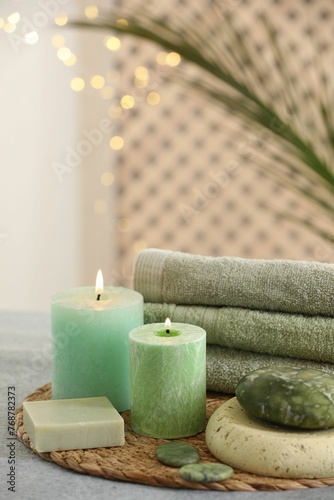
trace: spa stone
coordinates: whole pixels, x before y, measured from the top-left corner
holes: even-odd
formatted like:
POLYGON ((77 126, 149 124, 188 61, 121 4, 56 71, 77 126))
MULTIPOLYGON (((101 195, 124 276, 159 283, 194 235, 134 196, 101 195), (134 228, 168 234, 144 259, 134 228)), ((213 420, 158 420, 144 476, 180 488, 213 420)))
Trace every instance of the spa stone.
POLYGON ((265 367, 251 372, 240 380, 236 389, 236 397, 240 404, 246 411, 250 415, 278 425, 290 426, 305 429, 322 429, 334 427, 334 376, 319 370, 282 366, 278 367, 265 367))
POLYGON ((181 477, 185 480, 192 482, 215 482, 225 480, 229 478, 233 473, 233 469, 225 464, 209 463, 202 463, 198 464, 185 465, 181 468, 179 472, 181 477))
POLYGON ((200 457, 199 454, 195 448, 189 444, 184 442, 174 441, 161 444, 156 449, 156 455, 158 460, 162 463, 169 466, 174 467, 181 467, 188 464, 193 464, 199 461, 200 457))

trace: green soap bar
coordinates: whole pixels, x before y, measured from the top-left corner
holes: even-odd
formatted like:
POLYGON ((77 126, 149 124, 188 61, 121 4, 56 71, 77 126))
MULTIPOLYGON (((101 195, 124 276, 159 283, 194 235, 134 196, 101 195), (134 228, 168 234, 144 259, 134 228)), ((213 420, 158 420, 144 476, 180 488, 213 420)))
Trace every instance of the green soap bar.
POLYGON ((233 469, 225 464, 209 463, 202 463, 198 464, 185 465, 181 468, 179 472, 181 477, 185 480, 193 482, 215 482, 225 480, 229 478, 233 473, 233 469))
POLYGON ((174 441, 161 444, 156 449, 156 455, 158 460, 162 463, 169 466, 174 467, 181 467, 188 464, 193 464, 199 461, 200 457, 196 449, 191 445, 184 442, 174 441))
POLYGON ((290 426, 305 429, 321 429, 334 427, 334 376, 320 370, 279 366, 281 367, 265 367, 251 372, 240 380, 236 389, 236 397, 240 404, 246 411, 250 415, 278 425, 290 426))

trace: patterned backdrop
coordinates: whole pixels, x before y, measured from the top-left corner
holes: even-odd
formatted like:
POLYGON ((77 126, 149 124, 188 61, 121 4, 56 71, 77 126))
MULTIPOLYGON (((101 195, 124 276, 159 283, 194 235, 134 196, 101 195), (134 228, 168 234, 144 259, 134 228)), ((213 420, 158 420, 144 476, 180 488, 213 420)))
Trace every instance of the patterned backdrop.
MULTIPOLYGON (((150 246, 214 256, 229 255, 251 258, 280 258, 329 261, 334 262, 334 248, 305 229, 276 217, 273 212, 264 207, 268 204, 316 219, 316 215, 296 197, 261 175, 254 166, 263 146, 257 132, 248 128, 226 112, 203 100, 196 93, 169 82, 166 78, 180 62, 176 54, 167 54, 159 47, 128 37, 122 37, 121 48, 115 53, 116 63, 114 82, 117 87, 119 104, 110 106, 109 113, 118 122, 118 131, 111 144, 116 156, 115 181, 113 188, 117 190, 117 227, 119 255, 119 267, 113 278, 126 285, 131 281, 131 271, 134 258, 139 251, 150 246)), ((314 67, 314 47, 312 43, 312 24, 321 35, 323 53, 333 61, 331 40, 333 36, 334 3, 330 1, 248 0, 200 0, 200 11, 204 17, 209 12, 221 17, 231 10, 236 15, 238 22, 256 38, 259 57, 265 58, 268 65, 272 64, 266 44, 262 40, 258 20, 259 9, 265 10, 276 27, 294 72, 305 82, 305 99, 312 94, 310 74, 314 67)), ((175 8, 185 11, 190 19, 194 2, 190 0, 174 1, 175 8)), ((162 10, 162 2, 151 2, 152 10, 162 10)))

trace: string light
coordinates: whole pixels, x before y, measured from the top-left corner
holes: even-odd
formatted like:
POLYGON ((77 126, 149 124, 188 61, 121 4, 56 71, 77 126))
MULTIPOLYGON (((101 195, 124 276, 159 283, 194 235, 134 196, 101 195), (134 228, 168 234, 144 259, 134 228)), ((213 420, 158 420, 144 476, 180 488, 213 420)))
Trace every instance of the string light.
POLYGON ((181 57, 178 53, 174 52, 166 53, 168 52, 159 52, 156 56, 156 62, 160 65, 168 65, 173 67, 177 66, 180 62, 181 61, 181 57))
POLYGON ((106 48, 112 51, 115 51, 119 49, 121 45, 121 43, 120 39, 114 36, 109 36, 104 39, 104 44, 106 48))
POLYGON ((3 28, 4 31, 9 34, 14 32, 16 29, 17 25, 13 23, 7 22, 6 22, 3 28))
POLYGON ((129 109, 133 108, 135 104, 135 100, 133 96, 129 95, 124 95, 121 99, 121 106, 125 109, 129 109))
POLYGON ((7 17, 7 21, 11 24, 16 24, 20 21, 20 17, 21 17, 19 12, 14 12, 7 17))
POLYGON ((156 56, 156 62, 160 65, 166 65, 167 52, 159 52, 156 56))
POLYGON ((138 78, 147 78, 149 73, 147 68, 143 66, 137 66, 135 70, 135 76, 138 78))
POLYGON ((113 174, 111 172, 105 171, 101 176, 100 181, 103 186, 111 186, 114 182, 115 178, 113 174))
POLYGON ((61 61, 65 61, 69 59, 71 55, 71 51, 69 48, 65 47, 62 47, 57 50, 57 56, 61 61))
POLYGON ((113 136, 110 140, 109 144, 112 150, 119 150, 123 148, 124 144, 124 139, 120 136, 113 136))
POLYGON ((152 105, 153 106, 159 104, 161 99, 160 96, 161 95, 157 92, 153 91, 148 94, 146 99, 148 104, 152 105))
POLYGON ((108 115, 112 118, 118 118, 122 115, 123 111, 121 107, 122 106, 116 106, 112 105, 114 106, 110 106, 108 110, 108 115))
POLYGON ((66 25, 68 21, 68 17, 67 17, 66 13, 61 13, 55 17, 54 20, 55 24, 58 26, 64 26, 66 25))
POLYGON ((105 80, 103 76, 99 75, 95 75, 91 78, 90 82, 91 86, 95 89, 101 89, 105 84, 105 80))
POLYGON ((32 31, 28 33, 27 33, 24 38, 26 43, 32 45, 36 44, 38 42, 39 38, 39 36, 37 32, 36 31, 32 31))
POLYGON ((57 34, 53 36, 51 41, 53 46, 56 48, 60 48, 64 46, 65 42, 65 40, 64 36, 60 34, 57 34))
POLYGON ((117 20, 117 24, 120 26, 127 27, 129 24, 127 20, 123 18, 121 18, 117 20))
POLYGON ((180 63, 181 59, 180 55, 178 53, 174 52, 171 52, 167 54, 166 58, 166 62, 168 65, 173 67, 178 65, 180 63))
POLYGON ((79 92, 83 90, 85 86, 85 82, 82 78, 78 77, 74 77, 71 81, 70 85, 72 90, 79 92))
POLYGON ((134 81, 134 85, 138 88, 143 88, 147 87, 148 83, 148 79, 141 79, 135 78, 134 81))
POLYGON ((76 57, 68 47, 64 46, 65 42, 65 40, 64 36, 60 34, 57 34, 52 37, 52 43, 54 47, 58 49, 57 51, 57 55, 58 59, 62 61, 66 66, 73 66, 76 62, 77 58, 76 57))
POLYGON ((117 223, 117 228, 119 231, 124 233, 130 231, 132 224, 130 219, 128 218, 120 218, 117 223))
POLYGON ((134 83, 137 88, 143 88, 147 86, 148 85, 149 77, 149 73, 147 68, 143 66, 140 66, 135 69, 135 76, 134 83))
POLYGON ((99 13, 98 7, 95 5, 92 5, 85 7, 84 13, 85 11, 85 16, 89 19, 95 19, 98 17, 99 13))
POLYGON ((76 63, 77 59, 75 55, 76 54, 71 53, 69 58, 63 61, 63 63, 67 66, 72 66, 76 63))
POLYGON ((133 245, 133 250, 136 252, 134 253, 138 253, 140 252, 148 247, 148 245, 146 241, 142 239, 138 239, 140 240, 135 241, 133 245))

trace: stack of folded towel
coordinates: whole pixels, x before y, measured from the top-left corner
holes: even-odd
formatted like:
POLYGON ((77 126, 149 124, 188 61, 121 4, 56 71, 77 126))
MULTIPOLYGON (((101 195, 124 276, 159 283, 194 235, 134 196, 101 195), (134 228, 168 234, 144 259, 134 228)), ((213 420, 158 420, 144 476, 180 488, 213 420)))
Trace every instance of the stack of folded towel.
POLYGON ((141 252, 137 257, 134 268, 134 288, 144 296, 144 323, 164 322, 167 316, 174 322, 190 323, 203 327, 207 333, 207 389, 215 391, 233 393, 238 382, 243 375, 262 366, 273 365, 286 365, 310 367, 334 373, 334 264, 281 260, 261 260, 226 257, 215 258, 163 250, 149 249, 141 252))

